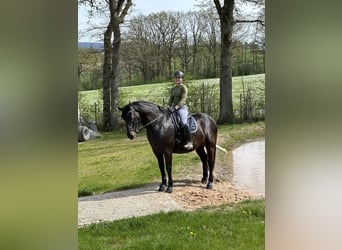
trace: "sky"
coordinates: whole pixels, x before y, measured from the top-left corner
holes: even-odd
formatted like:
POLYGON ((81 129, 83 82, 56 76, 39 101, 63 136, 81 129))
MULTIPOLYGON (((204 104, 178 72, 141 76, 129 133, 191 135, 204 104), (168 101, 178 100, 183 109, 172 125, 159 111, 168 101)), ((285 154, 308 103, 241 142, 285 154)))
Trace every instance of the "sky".
MULTIPOLYGON (((140 14, 147 15, 151 13, 155 13, 163 11, 182 11, 186 12, 192 10, 197 10, 195 5, 202 1, 198 0, 133 0, 134 6, 130 9, 134 8, 135 12, 134 11, 133 15, 140 14)), ((89 33, 83 32, 79 32, 86 29, 90 25, 87 25, 88 16, 87 9, 83 6, 78 8, 78 27, 79 31, 78 42, 102 42, 102 35, 97 34, 98 37, 92 37, 89 33)), ((244 4, 243 9, 249 13, 253 13, 253 9, 244 4)), ((92 23, 101 24, 101 20, 96 21, 92 20, 92 23)), ((106 19, 104 24, 98 26, 106 27, 108 21, 106 19)), ((103 18, 102 22, 103 23, 103 18)))
POLYGON ((167 11, 188 11, 194 9, 194 5, 195 5, 197 1, 195 0, 133 0, 134 3, 135 1, 136 6, 135 8, 142 14, 146 15, 154 12, 167 11))
MULTIPOLYGON (((195 6, 197 2, 196 0, 133 0, 135 6, 134 8, 138 11, 135 13, 139 13, 145 15, 152 13, 163 11, 185 11, 194 10, 195 6)), ((79 31, 87 27, 87 10, 83 7, 78 7, 78 27, 79 31)), ((94 42, 97 40, 94 38, 88 37, 83 35, 78 37, 79 42, 94 42)))

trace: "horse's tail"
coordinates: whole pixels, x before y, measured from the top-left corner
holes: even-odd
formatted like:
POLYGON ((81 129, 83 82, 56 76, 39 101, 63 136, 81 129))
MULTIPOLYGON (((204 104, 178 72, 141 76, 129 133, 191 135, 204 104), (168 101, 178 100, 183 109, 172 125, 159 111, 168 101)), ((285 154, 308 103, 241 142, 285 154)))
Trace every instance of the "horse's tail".
POLYGON ((216 148, 217 148, 222 151, 226 153, 227 153, 227 150, 217 144, 216 143, 216 148))

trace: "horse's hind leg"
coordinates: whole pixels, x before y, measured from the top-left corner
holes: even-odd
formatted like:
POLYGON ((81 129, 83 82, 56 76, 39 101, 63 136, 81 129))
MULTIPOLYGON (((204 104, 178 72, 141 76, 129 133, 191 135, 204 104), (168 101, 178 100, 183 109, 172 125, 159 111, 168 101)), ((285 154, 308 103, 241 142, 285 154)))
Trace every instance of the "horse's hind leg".
POLYGON ((208 153, 208 157, 209 173, 209 180, 207 186, 208 189, 212 189, 213 187, 214 175, 213 175, 215 164, 216 150, 216 146, 217 145, 213 144, 207 147, 206 148, 208 153))
POLYGON ((168 186, 165 192, 172 193, 173 187, 172 169, 172 153, 165 153, 164 155, 166 168, 168 176, 168 186))
POLYGON ((155 152, 154 153, 158 161, 158 163, 161 175, 162 181, 161 185, 159 186, 159 190, 157 191, 165 191, 167 188, 166 183, 167 179, 166 181, 166 175, 164 165, 164 159, 163 154, 155 152))
POLYGON ((203 171, 203 176, 201 182, 203 184, 207 183, 208 175, 208 158, 207 154, 204 149, 204 146, 197 148, 196 151, 200 158, 202 163, 203 171))

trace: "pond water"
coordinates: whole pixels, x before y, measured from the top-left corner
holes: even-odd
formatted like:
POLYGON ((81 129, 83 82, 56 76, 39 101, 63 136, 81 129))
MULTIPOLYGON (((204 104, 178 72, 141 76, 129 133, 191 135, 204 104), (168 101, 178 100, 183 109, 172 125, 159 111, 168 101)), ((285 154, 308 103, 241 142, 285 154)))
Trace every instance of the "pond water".
POLYGON ((252 141, 254 142, 245 143, 234 149, 228 153, 228 175, 231 182, 238 187, 243 188, 264 196, 265 194, 265 140, 252 141))

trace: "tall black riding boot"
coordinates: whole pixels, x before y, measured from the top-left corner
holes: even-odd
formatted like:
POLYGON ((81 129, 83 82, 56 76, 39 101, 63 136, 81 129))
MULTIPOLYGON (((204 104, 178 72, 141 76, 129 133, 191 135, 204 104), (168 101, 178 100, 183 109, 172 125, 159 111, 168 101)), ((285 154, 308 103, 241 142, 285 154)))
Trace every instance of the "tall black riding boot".
POLYGON ((186 144, 183 147, 187 149, 193 149, 192 137, 191 134, 188 124, 184 124, 183 126, 184 136, 186 144))

